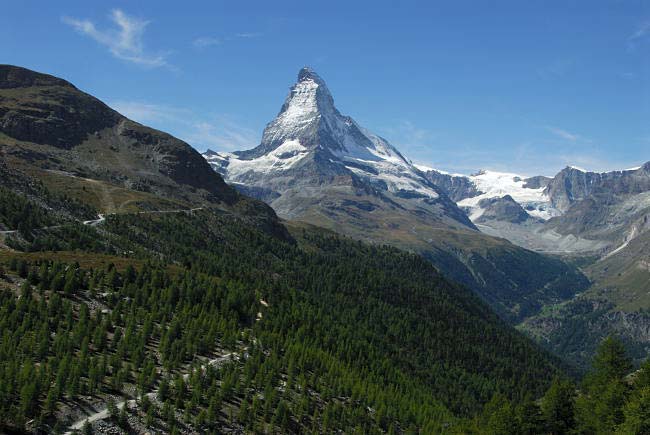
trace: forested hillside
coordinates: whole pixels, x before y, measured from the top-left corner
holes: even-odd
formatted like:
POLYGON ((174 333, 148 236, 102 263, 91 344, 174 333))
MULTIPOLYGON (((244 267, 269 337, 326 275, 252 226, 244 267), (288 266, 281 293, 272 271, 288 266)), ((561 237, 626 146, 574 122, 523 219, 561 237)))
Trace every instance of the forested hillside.
MULTIPOLYGON (((293 242, 284 241, 244 225, 235 216, 203 211, 190 214, 111 216, 103 228, 69 226, 64 234, 53 231, 45 237, 54 240, 78 233, 80 241, 90 234, 105 241, 82 251, 55 252, 31 249, 32 253, 4 252, 0 283, 0 325, 3 332, 0 351, 0 416, 7 430, 25 428, 32 431, 61 432, 83 419, 82 410, 107 408, 107 417, 81 427, 87 432, 111 426, 121 430, 193 433, 230 429, 243 432, 320 433, 338 429, 358 433, 566 433, 580 427, 583 433, 642 433, 648 397, 648 366, 629 378, 632 366, 619 343, 611 339, 602 346, 592 372, 578 388, 562 374, 551 358, 501 322, 468 291, 445 282, 422 258, 390 248, 368 246, 313 228, 292 228, 293 242)), ((36 235, 30 249, 45 245, 36 235)))
MULTIPOLYGON (((150 426, 161 431, 202 432, 222 426, 257 432, 321 432, 336 428, 365 433, 418 431, 439 432, 444 426, 471 429, 474 417, 496 392, 518 401, 529 395, 540 397, 553 377, 563 375, 558 363, 500 320, 468 290, 445 281, 425 259, 392 248, 369 246, 311 227, 291 227, 291 234, 266 233, 230 211, 208 209, 189 212, 111 215, 97 227, 53 219, 45 229, 34 229, 27 238, 17 232, 5 235, 7 244, 26 253, 3 250, 1 341, 2 419, 6 429, 65 430, 88 411, 126 402, 128 411, 113 410, 116 424, 130 425, 137 431, 150 426)), ((16 203, 7 209, 33 210, 36 217, 47 212, 22 195, 6 195, 16 203)), ((111 424, 111 418, 97 420, 93 426, 111 424)))

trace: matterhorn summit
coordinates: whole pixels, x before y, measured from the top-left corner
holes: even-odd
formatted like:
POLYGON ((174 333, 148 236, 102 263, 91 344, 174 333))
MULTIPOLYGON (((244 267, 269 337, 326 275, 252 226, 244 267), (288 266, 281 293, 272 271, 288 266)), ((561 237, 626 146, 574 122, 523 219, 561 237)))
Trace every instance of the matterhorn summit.
MULTIPOLYGON (((407 159, 387 141, 360 126, 350 117, 341 114, 334 105, 334 100, 324 80, 311 68, 305 67, 299 71, 297 81, 291 88, 277 116, 266 126, 260 145, 253 149, 233 153, 211 152, 203 154, 215 170, 222 174, 227 181, 247 193, 269 202, 282 217, 297 218, 307 211, 307 204, 325 201, 329 204, 344 192, 358 198, 363 195, 369 195, 381 201, 384 206, 436 208, 436 220, 449 218, 457 225, 473 227, 465 215, 407 159), (406 199, 408 204, 399 204, 406 199)), ((377 208, 377 204, 363 207, 377 208)))

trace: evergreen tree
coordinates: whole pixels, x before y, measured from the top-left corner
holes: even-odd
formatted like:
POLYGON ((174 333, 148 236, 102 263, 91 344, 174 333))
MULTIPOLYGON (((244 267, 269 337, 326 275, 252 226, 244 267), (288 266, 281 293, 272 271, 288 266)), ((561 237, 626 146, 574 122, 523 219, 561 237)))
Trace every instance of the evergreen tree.
POLYGON ((629 387, 624 378, 629 374, 632 368, 631 360, 627 357, 624 345, 617 339, 613 337, 607 337, 600 345, 594 358, 592 370, 587 374, 583 383, 583 393, 577 401, 577 413, 578 427, 582 432, 589 433, 603 434, 612 433, 623 420, 623 407, 629 392, 629 387))
POLYGON ((546 427, 550 434, 555 435, 562 435, 569 434, 574 426, 575 422, 575 387, 570 381, 563 379, 555 378, 542 400, 541 408, 546 427))

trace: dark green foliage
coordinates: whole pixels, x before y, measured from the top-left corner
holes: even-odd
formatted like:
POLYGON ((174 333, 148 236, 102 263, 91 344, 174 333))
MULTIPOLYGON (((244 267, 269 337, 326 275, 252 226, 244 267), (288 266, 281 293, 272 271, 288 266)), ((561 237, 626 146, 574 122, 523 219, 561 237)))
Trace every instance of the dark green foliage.
MULTIPOLYGON (((108 227, 112 232, 156 250, 165 252, 170 258, 204 272, 240 281, 241 285, 260 289, 273 308, 266 314, 257 334, 266 340, 281 340, 276 346, 281 347, 310 338, 311 344, 345 362, 351 362, 386 375, 387 366, 393 372, 407 370, 398 376, 414 376, 429 387, 451 407, 462 413, 474 412, 496 389, 517 394, 533 387, 534 394, 542 394, 544 381, 555 373, 548 357, 544 356, 526 340, 506 326, 468 290, 448 284, 428 263, 417 256, 386 247, 374 247, 333 236, 306 232, 300 239, 301 246, 292 245, 253 231, 226 216, 203 213, 199 216, 173 215, 154 219, 127 216, 113 217, 108 220, 108 227), (144 238, 145 234, 158 234, 158 239, 144 238)), ((246 308, 255 301, 239 301, 246 308)))
MULTIPOLYGON (((27 386, 20 410, 8 399, 5 414, 18 424, 31 416, 50 415, 60 400, 91 392, 121 392, 130 382, 147 392, 156 385, 155 367, 145 363, 152 360, 167 370, 175 370, 199 355, 208 355, 217 343, 233 348, 247 326, 260 345, 252 346, 242 372, 223 372, 216 396, 192 383, 184 393, 173 378, 159 385, 159 397, 167 404, 160 415, 171 424, 176 424, 170 406, 189 414, 191 418, 218 419, 222 404, 244 396, 244 409, 233 416, 249 426, 261 422, 291 432, 303 427, 359 428, 366 432, 388 429, 398 421, 400 427, 426 428, 436 431, 448 421, 460 425, 450 410, 459 416, 475 414, 496 390, 515 398, 522 398, 525 391, 542 394, 545 379, 557 372, 550 359, 500 320, 469 291, 446 282, 428 263, 417 256, 386 247, 375 247, 317 232, 301 233, 298 243, 265 234, 232 216, 207 211, 194 214, 110 216, 102 237, 120 251, 131 250, 151 262, 139 271, 131 267, 120 273, 112 265, 103 270, 86 271, 54 262, 29 265, 22 260, 14 265, 19 274, 32 276, 32 285, 53 295, 44 305, 31 298, 38 309, 26 325, 34 331, 56 331, 55 339, 17 340, 31 334, 14 323, 2 328, 18 335, 1 341, 9 347, 3 361, 24 364, 14 355, 31 354, 52 379, 53 388, 39 389, 34 402, 27 386), (88 309, 84 295, 99 295, 111 311, 106 315, 88 309), (183 265, 185 271, 173 277, 165 269, 165 262, 183 265), (250 390, 268 391, 263 401, 247 394, 250 390), (161 358, 154 357, 150 345, 155 343, 161 358), (262 311, 263 321, 255 322, 257 312, 262 311), (84 364, 77 364, 78 355, 84 355, 84 364), (268 302, 269 308, 260 305, 260 298, 268 302), (161 257, 145 252, 162 252, 161 257), (282 384, 286 393, 277 393, 282 384)), ((13 315, 3 314, 0 320, 7 321, 13 315)))
POLYGON ((541 405, 542 414, 546 424, 546 428, 549 433, 555 435, 560 435, 569 434, 575 426, 575 399, 576 391, 575 387, 570 381, 563 379, 555 378, 551 386, 544 396, 541 405))
POLYGON ((10 190, 0 187, 0 227, 4 227, 8 230, 18 230, 23 237, 31 238, 33 230, 44 227, 53 225, 55 221, 54 216, 43 208, 33 203, 23 196, 15 193, 10 190))
POLYGON ((629 385, 625 379, 632 369, 632 365, 621 342, 613 337, 608 337, 601 344, 595 355, 592 370, 587 375, 583 383, 583 390, 578 402, 578 413, 579 427, 583 433, 595 433, 599 434, 612 433, 618 425, 624 421, 623 408, 629 395, 629 385))
MULTIPOLYGON (((240 425, 250 432, 318 433, 342 430, 352 433, 537 433, 545 429, 559 434, 576 428, 573 418, 574 386, 557 379, 538 407, 533 398, 543 396, 549 378, 561 374, 555 361, 505 324, 467 289, 449 283, 424 259, 392 248, 371 246, 315 230, 297 231, 294 240, 261 231, 236 215, 212 210, 184 214, 110 216, 100 230, 66 225, 39 235, 30 246, 47 246, 41 240, 51 240, 51 246, 81 246, 88 253, 125 253, 141 262, 119 270, 112 265, 92 270, 53 261, 30 263, 19 259, 8 264, 13 274, 25 279, 18 296, 8 290, 0 292, 0 418, 8 427, 19 428, 34 417, 55 427, 54 411, 64 402, 73 402, 86 394, 123 395, 132 385, 142 395, 157 389, 161 406, 152 405, 146 395, 141 400, 142 420, 151 426, 156 419, 171 433, 189 423, 204 433, 218 430, 223 425, 240 425), (245 349, 243 359, 200 370, 189 367, 199 357, 210 358, 217 347, 245 349), (97 301, 108 309, 103 312, 87 301, 97 301)), ((638 401, 619 404, 613 422, 639 426, 645 395, 637 393, 638 401)), ((617 346, 610 346, 596 365, 606 379, 627 369, 617 346)), ((115 423, 127 429, 127 409, 111 411, 115 423)))

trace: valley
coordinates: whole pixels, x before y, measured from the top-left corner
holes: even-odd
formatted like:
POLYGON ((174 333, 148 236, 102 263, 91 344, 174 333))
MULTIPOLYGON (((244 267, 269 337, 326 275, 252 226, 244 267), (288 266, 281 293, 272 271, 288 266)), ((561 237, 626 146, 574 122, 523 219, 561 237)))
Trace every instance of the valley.
MULTIPOLYGON (((613 247, 588 259, 533 251, 480 229, 503 217, 512 225, 553 223, 572 212, 555 213, 564 204, 545 200, 542 178, 508 181, 502 190, 466 180, 435 183, 387 142, 339 113, 323 80, 311 69, 302 69, 278 118, 268 125, 259 148, 239 153, 199 153, 187 144, 167 134, 133 122, 61 79, 13 66, 0 66, 0 181, 0 330, 0 429, 14 432, 202 433, 216 431, 239 433, 497 433, 495 427, 507 427, 506 433, 538 433, 561 422, 550 409, 575 407, 574 428, 600 424, 589 413, 601 385, 619 385, 634 365, 620 342, 601 339, 615 331, 637 360, 646 350, 648 335, 643 312, 632 311, 644 297, 645 254, 643 208, 630 207, 642 187, 643 173, 615 182, 631 195, 620 209, 620 224, 610 232, 600 230, 606 224, 597 218, 581 235, 612 234, 613 247), (609 352, 621 357, 623 368, 601 376, 598 366, 589 370, 600 380, 583 382, 578 395, 559 402, 557 391, 577 390, 572 381, 609 352), (635 232, 614 240, 628 228, 627 215, 633 216, 635 232), (459 198, 466 194, 483 197, 471 204, 459 198), (620 290, 634 284, 635 295, 620 290)), ((619 393, 633 404, 644 387, 645 365, 638 381, 628 383, 619 393)), ((484 182, 508 177, 482 174, 484 182)), ((570 227, 562 220, 553 231, 570 227)))
POLYGON ((598 343, 611 332, 623 336, 638 359, 646 356, 650 346, 646 332, 650 326, 645 302, 650 274, 641 266, 613 266, 644 255, 630 252, 630 246, 640 246, 647 227, 650 214, 650 164, 622 171, 596 173, 569 166, 554 176, 525 176, 484 170, 469 176, 448 173, 413 163, 384 139, 364 129, 348 116, 341 115, 324 80, 308 67, 301 70, 278 116, 267 125, 258 148, 232 153, 206 152, 203 156, 224 179, 241 192, 267 202, 281 217, 325 227, 369 243, 385 243, 420 254, 449 278, 472 289, 498 313, 557 354, 564 354, 580 371, 585 368, 598 343), (577 335, 569 348, 562 341, 575 330, 577 335))

